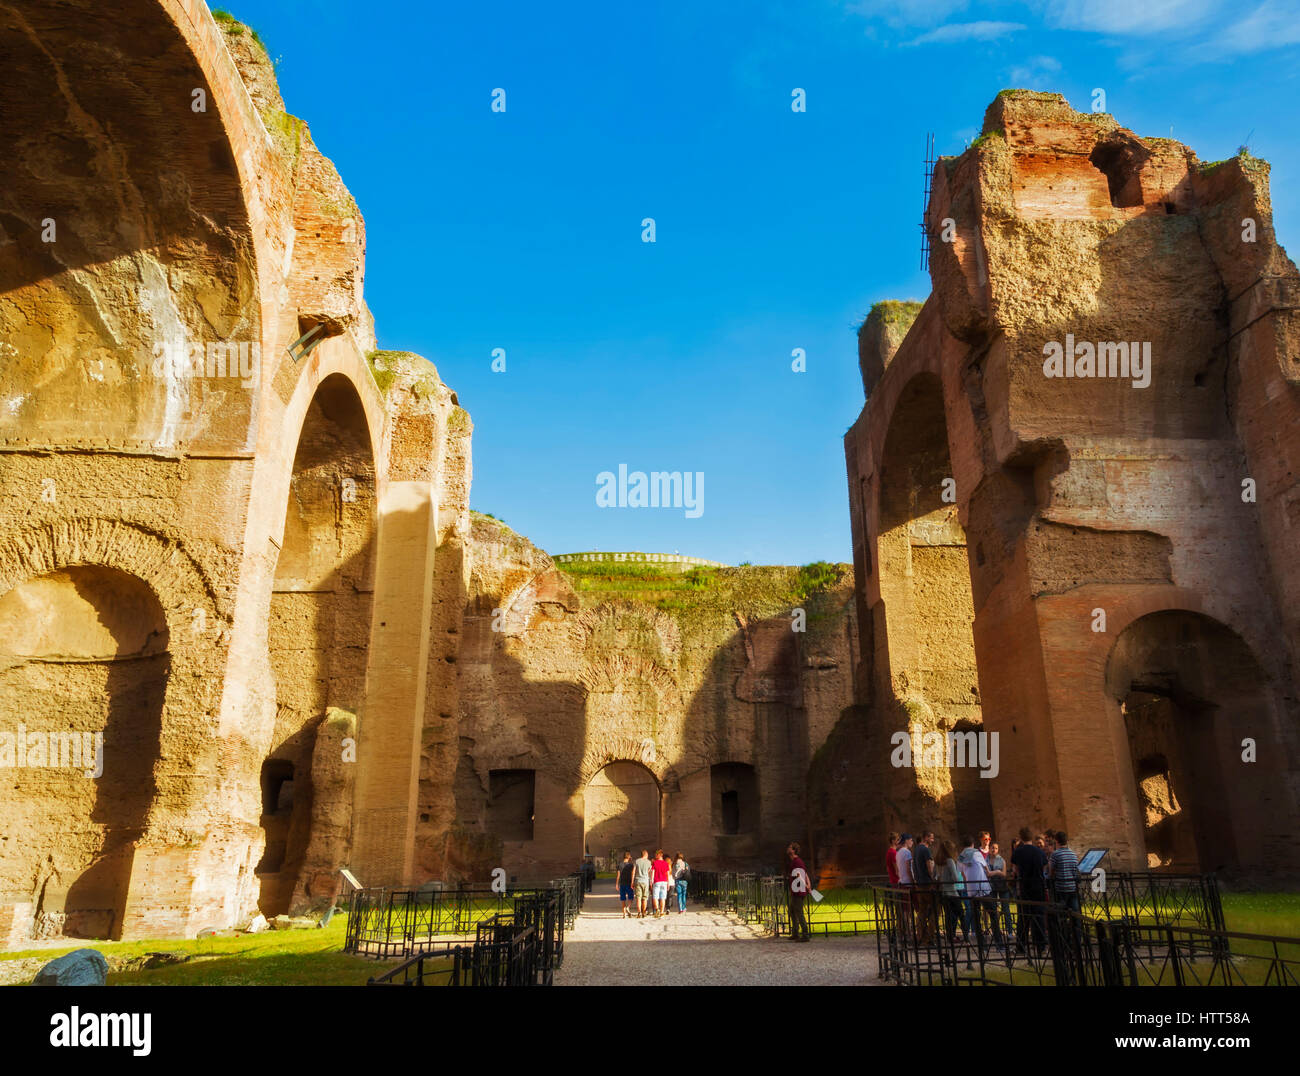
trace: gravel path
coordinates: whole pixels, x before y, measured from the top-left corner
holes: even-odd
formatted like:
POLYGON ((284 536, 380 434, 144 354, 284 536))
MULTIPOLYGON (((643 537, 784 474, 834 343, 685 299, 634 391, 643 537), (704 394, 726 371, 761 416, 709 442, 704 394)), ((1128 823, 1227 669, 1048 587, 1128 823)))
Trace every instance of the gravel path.
POLYGON ((670 912, 664 919, 623 919, 615 893, 589 893, 574 930, 565 935, 564 965, 555 974, 556 986, 645 985, 882 985, 876 977, 876 945, 873 937, 817 937, 809 944, 795 944, 787 938, 771 939, 727 914, 710 909, 670 912))

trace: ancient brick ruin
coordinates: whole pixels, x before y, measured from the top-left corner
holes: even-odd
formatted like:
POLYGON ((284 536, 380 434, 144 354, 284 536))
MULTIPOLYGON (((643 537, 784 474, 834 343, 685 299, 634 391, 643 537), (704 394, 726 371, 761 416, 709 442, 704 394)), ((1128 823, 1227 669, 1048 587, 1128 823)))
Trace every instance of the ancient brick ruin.
MULTIPOLYGON (((928 214, 933 292, 922 308, 882 303, 860 332, 860 362, 867 404, 845 438, 866 694, 856 757, 877 779, 871 804, 855 803, 868 833, 926 823, 946 833, 992 823, 1008 837, 1023 824, 1065 826, 1075 847, 1110 847, 1110 865, 1275 873, 1279 850, 1296 830, 1300 702, 1295 669, 1300 645, 1300 279, 1273 237, 1266 164, 1246 154, 1209 166, 1171 139, 1139 138, 1106 115, 1076 114, 1058 94, 1002 93, 987 110, 982 137, 960 157, 939 159, 928 214), (1000 773, 995 779, 930 767, 896 768, 886 762, 890 734, 914 725, 927 730, 979 729, 1000 734, 1000 773), (1073 341, 1089 341, 1070 377, 1052 363, 1073 341), (1145 372, 1133 364, 1145 344, 1152 356, 1145 372)), ((817 777, 829 804, 842 802, 828 778, 817 777)))
POLYGON ((866 410, 846 438, 855 564, 808 591, 791 568, 716 569, 697 597, 597 592, 505 525, 468 512, 471 420, 431 365, 417 356, 379 351, 363 296, 365 229, 359 209, 302 121, 286 114, 268 57, 242 25, 215 20, 201 0, 18 1, 0 8, 0 46, 19 94, 6 106, 0 207, 0 946, 63 933, 88 937, 185 935, 333 902, 344 866, 369 886, 483 880, 496 865, 521 878, 545 878, 631 843, 684 847, 699 866, 775 866, 786 840, 808 837, 820 867, 875 871, 888 826, 1059 823, 1128 864, 1259 867, 1296 825, 1296 650, 1300 640, 1300 590, 1295 271, 1272 239, 1264 164, 1244 156, 1206 169, 1182 145, 1133 136, 1105 116, 1078 116, 1057 97, 1018 93, 993 103, 980 144, 935 171, 933 294, 923 308, 879 307, 860 335, 866 410), (1001 775, 889 766, 889 734, 910 725, 1000 732, 1001 775), (1043 344, 1075 337, 1150 341, 1152 382, 1043 379, 1043 344), (1242 774, 1241 738, 1256 739, 1259 758, 1242 774))
POLYGON ((790 633, 789 569, 737 569, 726 599, 679 618, 637 601, 583 602, 541 550, 468 510, 470 420, 432 366, 416 356, 378 352, 363 292, 365 229, 356 204, 301 120, 286 114, 267 55, 248 30, 191 0, 135 0, 113 8, 82 0, 56 6, 21 2, 0 12, 0 34, 17 83, 33 90, 3 116, 8 145, 0 213, 0 449, 0 765, 0 938, 186 935, 331 903, 345 865, 369 886, 485 878, 496 865, 525 878, 572 871, 587 847, 635 840, 682 844, 700 863, 775 863, 782 843, 804 828, 802 784, 808 761, 853 693, 848 677, 857 660, 850 577, 819 597, 808 634, 790 633), (103 774, 88 779, 98 732, 103 774), (128 70, 111 56, 148 56, 128 70))

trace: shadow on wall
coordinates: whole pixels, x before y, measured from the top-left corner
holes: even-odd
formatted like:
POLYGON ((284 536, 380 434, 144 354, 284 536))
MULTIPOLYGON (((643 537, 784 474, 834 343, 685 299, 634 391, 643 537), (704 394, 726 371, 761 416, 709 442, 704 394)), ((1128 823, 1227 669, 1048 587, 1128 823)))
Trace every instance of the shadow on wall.
POLYGON ((0 887, 6 902, 31 903, 36 937, 67 936, 105 939, 120 936, 135 846, 145 829, 156 792, 154 769, 159 757, 162 713, 171 664, 165 615, 153 591, 139 578, 111 568, 78 565, 38 576, 0 596, 0 713, 7 716, 0 733, 0 761, 6 766, 0 788, 0 887))
MULTIPOLYGON (((455 824, 442 830, 423 812, 417 830, 416 864, 418 880, 489 882, 494 868, 503 867, 514 880, 535 881, 568 874, 579 868, 583 846, 583 815, 572 806, 581 784, 581 763, 585 743, 587 695, 583 684, 565 680, 529 680, 523 663, 515 656, 525 645, 523 640, 492 629, 498 595, 480 595, 471 601, 464 616, 459 657, 461 699, 457 761, 454 779, 455 824), (521 785, 532 791, 529 799, 519 795, 521 785), (531 774, 531 782, 523 785, 523 774, 531 774)), ((423 809, 438 797, 437 776, 427 771, 427 758, 422 764, 420 795, 423 809)), ((542 610, 529 632, 563 629, 563 615, 542 610)))
POLYGON ((267 917, 329 905, 338 891, 337 868, 346 862, 349 849, 354 764, 343 757, 344 735, 322 737, 327 714, 357 715, 361 725, 371 624, 377 509, 375 464, 364 409, 352 383, 339 373, 322 380, 304 417, 293 466, 282 542, 277 560, 268 621, 268 647, 277 690, 277 711, 272 746, 261 769, 262 815, 266 846, 255 872, 260 885, 258 908, 267 917), (318 775, 329 791, 317 796, 318 775), (324 749, 333 745, 337 759, 324 749))
POLYGON ((1268 680, 1247 644, 1234 632, 1210 617, 1182 609, 1151 613, 1130 624, 1117 639, 1107 666, 1107 695, 1117 703, 1129 746, 1149 868, 1192 872, 1279 869, 1270 859, 1289 838, 1287 819, 1292 816, 1285 748, 1277 734, 1278 717, 1268 680), (1247 742, 1254 744, 1252 761, 1245 760, 1247 742))
POLYGON ((784 868, 784 850, 791 841, 799 842, 811 867, 818 853, 814 843, 809 782, 812 756, 831 733, 838 708, 828 711, 823 698, 851 698, 851 687, 832 678, 851 677, 857 646, 851 587, 814 592, 802 601, 806 631, 797 632, 789 609, 772 616, 736 615, 739 630, 728 633, 715 646, 700 688, 687 704, 682 741, 686 750, 675 766, 681 775, 680 794, 668 798, 665 811, 665 839, 685 851, 689 860, 703 868, 775 871, 784 868))
POLYGON ((6 83, 15 88, 0 118, 0 143, 13 148, 0 159, 0 335, 10 351, 0 367, 0 396, 19 403, 0 416, 0 435, 47 444, 90 435, 99 440, 244 446, 255 397, 235 380, 204 382, 222 397, 209 399, 183 371, 167 377, 154 372, 155 347, 230 338, 261 343, 252 244, 238 174, 220 112, 196 60, 157 0, 128 0, 109 6, 90 0, 69 0, 55 20, 37 0, 19 0, 0 9, 0 54, 6 57, 6 83), (189 108, 196 89, 208 95, 205 112, 189 108), (113 57, 149 57, 149 63, 123 63, 113 57))

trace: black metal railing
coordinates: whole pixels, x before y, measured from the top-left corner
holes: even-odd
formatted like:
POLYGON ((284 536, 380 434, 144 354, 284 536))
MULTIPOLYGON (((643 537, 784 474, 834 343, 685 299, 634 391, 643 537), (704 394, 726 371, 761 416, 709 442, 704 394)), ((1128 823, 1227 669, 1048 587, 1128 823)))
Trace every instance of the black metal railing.
POLYGON ((497 914, 477 923, 475 942, 470 945, 445 943, 422 952, 385 973, 371 978, 367 986, 462 986, 491 987, 552 985, 554 967, 547 966, 543 953, 545 946, 535 923, 521 921, 515 914, 497 914))
MULTIPOLYGON (((693 871, 691 882, 693 899, 701 906, 714 908, 734 914, 744 922, 758 924, 765 933, 776 936, 790 933, 789 887, 786 879, 778 875, 761 875, 737 872, 693 871)), ((884 880, 882 876, 861 876, 854 878, 836 877, 831 885, 805 898, 804 909, 812 934, 868 934, 878 928, 870 886, 884 880)))
MULTIPOLYGON (((1140 900, 1146 920, 1131 916, 1100 918, 1101 901, 1088 902, 1079 912, 1060 902, 1040 902, 993 894, 973 896, 939 887, 877 887, 873 889, 880 977, 908 985, 1300 985, 1300 939, 1227 932, 1222 929, 1187 925, 1194 913, 1192 904, 1140 900), (1159 913, 1179 917, 1183 922, 1154 922, 1159 913)), ((1202 910, 1208 915, 1222 914, 1216 888, 1202 910)), ((1139 883, 1125 899, 1118 895, 1111 907, 1126 908, 1124 900, 1143 894, 1139 883)), ((1152 897, 1193 886, 1163 888, 1157 884, 1148 890, 1152 897)))
POLYGON ((381 958, 410 957, 450 944, 468 942, 480 923, 498 916, 517 915, 536 926, 542 942, 544 960, 548 968, 558 967, 563 958, 564 931, 572 928, 582 901, 582 888, 576 875, 532 886, 509 886, 500 893, 489 885, 462 885, 452 889, 417 890, 373 888, 356 890, 351 895, 344 952, 381 958))
POLYGON ((1079 881, 1081 913, 1095 919, 1128 919, 1155 924, 1184 925, 1222 931, 1226 928, 1217 880, 1214 874, 1206 875, 1114 872, 1106 875, 1104 887, 1095 893, 1087 878, 1079 881))
POLYGON ((421 953, 384 973, 370 978, 366 985, 373 986, 452 986, 465 985, 469 982, 473 946, 447 944, 421 953))

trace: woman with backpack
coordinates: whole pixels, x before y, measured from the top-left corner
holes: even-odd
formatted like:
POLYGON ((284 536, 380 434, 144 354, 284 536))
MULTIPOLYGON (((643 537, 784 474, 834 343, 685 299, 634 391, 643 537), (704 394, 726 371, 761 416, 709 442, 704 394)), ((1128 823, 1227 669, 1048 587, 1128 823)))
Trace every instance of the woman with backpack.
POLYGON ((676 885, 676 898, 677 910, 679 914, 685 911, 686 905, 686 894, 691 872, 689 866, 680 850, 675 857, 673 875, 676 885))

